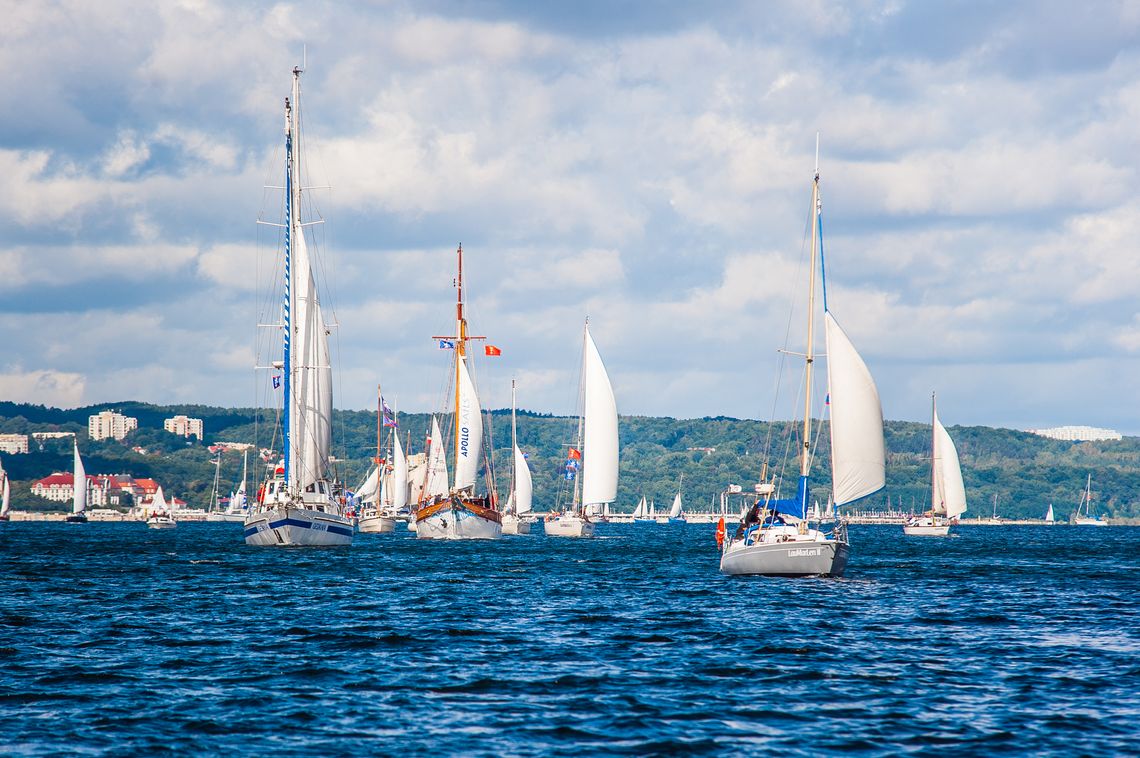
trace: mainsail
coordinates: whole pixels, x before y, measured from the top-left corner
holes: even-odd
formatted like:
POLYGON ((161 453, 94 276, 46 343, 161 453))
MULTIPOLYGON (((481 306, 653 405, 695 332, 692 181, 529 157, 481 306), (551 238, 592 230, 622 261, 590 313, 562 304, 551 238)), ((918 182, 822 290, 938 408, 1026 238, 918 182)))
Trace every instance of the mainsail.
POLYGON ((480 462, 483 428, 479 401, 464 357, 457 355, 458 367, 458 416, 456 428, 456 466, 454 488, 460 490, 471 488, 475 485, 480 462))
POLYGON ((391 488, 389 494, 391 508, 398 510, 406 506, 408 498, 408 470, 407 461, 398 434, 394 434, 393 467, 391 475, 391 488))
POLYGON ((82 513, 86 510, 87 500, 87 479, 84 466, 76 444, 74 448, 73 477, 73 513, 78 514, 82 513))
POLYGON ((618 419, 615 399, 610 381, 600 355, 587 326, 585 331, 584 380, 584 419, 582 477, 582 502, 586 506, 611 502, 616 499, 619 457, 618 446, 618 419))
POLYGON ((520 515, 532 512, 532 480, 527 461, 523 453, 516 444, 514 451, 515 490, 512 494, 514 501, 515 513, 520 515))
POLYGON ((881 404, 874 381, 867 367, 843 330, 828 310, 824 313, 830 411, 833 497, 836 506, 847 504, 880 490, 885 485, 885 455, 881 404))
POLYGON ((934 442, 932 488, 932 510, 937 515, 944 515, 948 518, 954 518, 966 511, 966 499, 959 459, 954 443, 935 412, 933 416, 933 428, 934 442))

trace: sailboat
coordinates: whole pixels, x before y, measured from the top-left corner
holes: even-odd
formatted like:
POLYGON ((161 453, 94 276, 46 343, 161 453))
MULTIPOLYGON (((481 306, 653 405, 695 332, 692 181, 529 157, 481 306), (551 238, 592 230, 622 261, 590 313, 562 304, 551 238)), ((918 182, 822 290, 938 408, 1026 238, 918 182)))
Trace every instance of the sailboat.
POLYGON ((842 576, 850 553, 846 524, 840 521, 831 532, 812 527, 806 518, 810 496, 809 477, 812 461, 812 370, 815 358, 813 343, 817 257, 823 282, 823 316, 827 352, 828 406, 830 415, 832 495, 837 508, 879 491, 885 484, 885 460, 882 413, 877 390, 869 370, 828 308, 823 256, 817 139, 816 164, 811 193, 811 236, 805 362, 803 418, 799 482, 793 498, 775 500, 775 488, 766 486, 731 538, 723 540, 720 570, 729 575, 842 576))
POLYGON ((357 529, 363 533, 389 533, 395 530, 395 512, 407 504, 407 464, 400 444, 396 419, 388 415, 389 411, 378 386, 376 464, 366 481, 363 494, 358 491, 358 498, 363 504, 357 529), (387 459, 382 452, 382 430, 386 424, 394 431, 390 434, 391 454, 387 459))
POLYGON ((985 522, 990 525, 1002 525, 1002 519, 998 516, 997 509, 999 497, 996 492, 993 497, 993 509, 992 516, 985 522))
POLYGON ((10 521, 10 485, 8 475, 0 464, 0 521, 10 521))
POLYGON ((293 68, 291 98, 285 101, 285 202, 283 331, 282 360, 273 364, 280 369, 284 392, 282 429, 283 459, 273 468, 243 523, 246 544, 260 546, 330 546, 351 544, 355 530, 331 477, 332 373, 327 334, 301 217, 300 67, 293 68))
POLYGON ((1055 515, 1052 503, 1049 504, 1044 520, 1047 524, 1052 525, 1056 523, 1055 515))
POLYGON ((652 523, 656 520, 651 514, 645 496, 642 496, 632 515, 634 523, 652 523))
POLYGON ((155 494, 150 507, 150 511, 146 522, 148 527, 154 529, 159 529, 174 528, 177 524, 172 515, 172 507, 166 502, 161 486, 159 486, 155 494))
POLYGON ((931 509, 924 514, 908 519, 903 528, 906 535, 917 536, 947 536, 951 526, 967 508, 964 488, 959 459, 954 443, 937 416, 935 397, 932 393, 932 443, 931 466, 931 509))
POLYGON ((680 477, 680 479, 677 492, 672 503, 668 516, 668 523, 688 523, 684 515, 683 510, 682 500, 683 472, 680 477))
POLYGON ((596 525, 589 515, 592 511, 601 515, 604 505, 616 500, 619 455, 618 446, 618 420, 616 402, 608 375, 590 331, 587 318, 583 336, 582 403, 583 412, 579 419, 577 445, 569 450, 565 475, 573 481, 573 498, 568 508, 547 516, 544 527, 547 535, 567 537, 594 537, 596 525))
POLYGON ((87 523, 88 519, 86 512, 87 507, 88 483, 83 462, 76 441, 74 445, 73 472, 73 511, 64 519, 68 523, 87 523))
POLYGON ((1072 515, 1071 520, 1074 525, 1083 526, 1107 526, 1108 522, 1099 516, 1093 516, 1091 510, 1091 472, 1088 476, 1085 489, 1082 493, 1081 499, 1078 504, 1077 508, 1072 515))
POLYGON ((530 515, 532 511, 532 478, 526 458, 519 447, 517 441, 516 396, 516 382, 512 379, 512 412, 511 421, 512 443, 512 470, 509 496, 502 517, 503 534, 525 535, 530 534, 533 519, 530 515))
MULTIPOLYGON (((421 539, 499 539, 502 535, 502 518, 490 494, 476 494, 478 473, 483 460, 483 423, 479 401, 468 365, 467 342, 481 338, 468 336, 464 306, 462 245, 457 250, 458 267, 457 286, 457 335, 449 337, 435 337, 443 347, 453 349, 453 421, 455 465, 452 487, 441 492, 437 479, 430 492, 425 488, 425 499, 416 505, 414 512, 417 537, 421 539)), ((444 456, 443 441, 433 418, 432 459, 444 456)), ((429 465, 429 478, 439 468, 429 465)))

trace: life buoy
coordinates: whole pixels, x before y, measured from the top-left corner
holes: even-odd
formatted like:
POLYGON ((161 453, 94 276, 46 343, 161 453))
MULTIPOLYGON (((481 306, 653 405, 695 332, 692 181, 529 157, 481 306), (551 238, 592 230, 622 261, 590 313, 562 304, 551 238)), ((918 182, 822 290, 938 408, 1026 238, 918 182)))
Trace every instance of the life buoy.
POLYGON ((716 542, 719 550, 723 550, 723 546, 726 534, 725 521, 723 515, 718 522, 716 530, 716 542))

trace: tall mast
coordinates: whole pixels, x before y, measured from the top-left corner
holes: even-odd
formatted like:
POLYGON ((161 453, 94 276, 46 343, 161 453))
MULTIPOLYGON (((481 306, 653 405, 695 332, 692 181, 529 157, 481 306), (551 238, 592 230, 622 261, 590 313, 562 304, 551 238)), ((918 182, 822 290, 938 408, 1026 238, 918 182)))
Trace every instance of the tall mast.
POLYGON ((455 374, 454 378, 455 390, 454 434, 455 450, 455 471, 459 472, 460 462, 460 392, 461 388, 460 373, 460 363, 465 359, 466 353, 465 347, 467 338, 466 331, 466 323, 463 308, 463 280, 462 257, 462 245, 460 244, 457 251, 458 265, 458 274, 456 282, 457 292, 457 340, 455 346, 455 374))
POLYGON ((575 511, 579 511, 580 482, 585 470, 586 456, 583 441, 584 417, 586 411, 585 406, 586 361, 588 327, 588 317, 587 315, 583 335, 582 363, 581 374, 581 400, 583 411, 579 419, 577 438, 577 448, 581 455, 579 468, 576 472, 574 480, 573 505, 575 511))
POLYGON ((376 504, 378 508, 381 505, 379 497, 383 473, 381 469, 382 461, 382 434, 383 410, 383 402, 382 397, 381 386, 378 382, 377 389, 377 418, 376 441, 376 449, 375 464, 377 468, 377 489, 376 504))
MULTIPOLYGON (((817 143, 816 167, 813 180, 811 205, 812 221, 811 253, 810 257, 807 332, 805 359, 806 363, 805 376, 805 392, 801 470, 801 478, 808 476, 810 467, 812 387, 812 378, 814 359, 814 349, 813 345, 816 260, 819 242, 818 235, 818 222, 820 209, 818 156, 818 141, 817 143)), ((806 498, 802 505, 806 509, 806 498)))
POLYGON ((512 445, 511 454, 511 472, 509 494, 512 495, 515 493, 516 480, 516 468, 515 451, 517 448, 516 405, 516 380, 512 378, 511 385, 511 409, 512 413, 511 418, 512 445))
POLYGON ((299 119, 298 115, 301 68, 295 66, 293 73, 291 100, 287 99, 285 105, 285 126, 287 171, 286 182, 285 271, 283 359, 284 393, 283 416, 284 474, 287 488, 293 489, 294 456, 293 445, 293 425, 297 420, 293 417, 292 404, 293 369, 291 350, 293 328, 291 319, 296 306, 292 275, 292 246, 297 236, 303 232, 300 222, 300 196, 299 163, 296 158, 299 119))
POLYGON ((939 464, 937 459, 936 404, 936 394, 932 391, 932 426, 931 449, 931 508, 933 517, 933 512, 939 503, 937 480, 937 468, 939 464))

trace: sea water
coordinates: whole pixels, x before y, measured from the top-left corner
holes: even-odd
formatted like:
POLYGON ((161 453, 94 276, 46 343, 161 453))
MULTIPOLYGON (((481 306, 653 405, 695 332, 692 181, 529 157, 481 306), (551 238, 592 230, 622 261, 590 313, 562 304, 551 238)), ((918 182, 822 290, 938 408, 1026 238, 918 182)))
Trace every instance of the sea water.
POLYGON ((729 578, 719 574, 712 525, 602 525, 595 540, 552 539, 538 534, 482 543, 418 541, 401 526, 395 534, 359 535, 350 549, 246 548, 239 524, 186 523, 161 532, 130 523, 16 523, 0 524, 0 752, 5 754, 444 755, 725 754, 737 752, 988 755, 1003 753, 1043 755, 1135 754, 1140 748, 1140 528, 958 527, 951 538, 904 537, 901 527, 853 526, 851 561, 844 579, 729 578))

